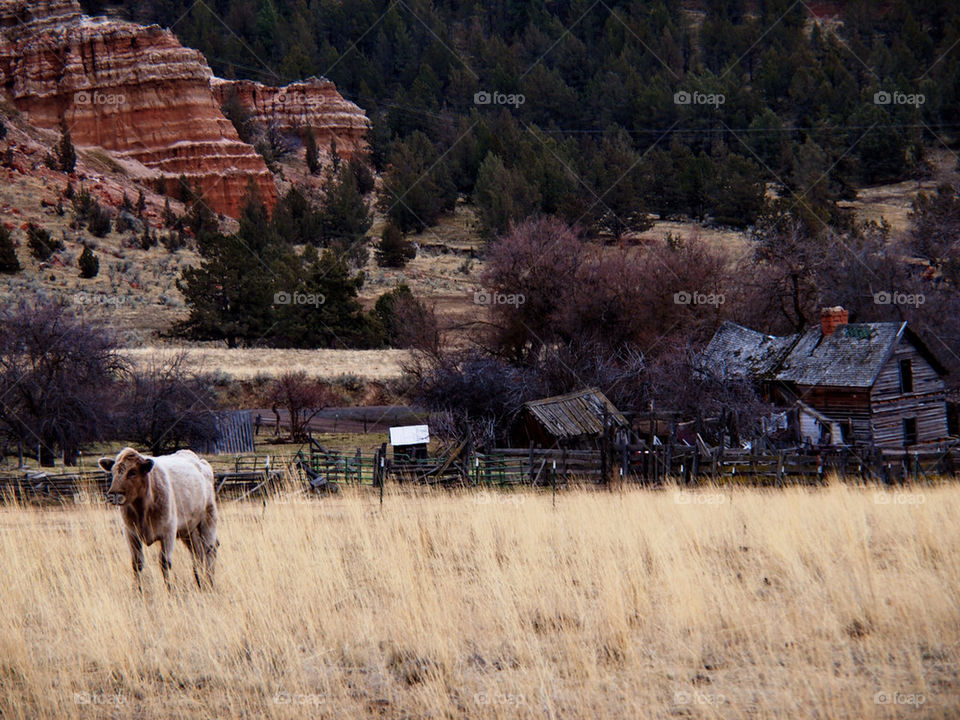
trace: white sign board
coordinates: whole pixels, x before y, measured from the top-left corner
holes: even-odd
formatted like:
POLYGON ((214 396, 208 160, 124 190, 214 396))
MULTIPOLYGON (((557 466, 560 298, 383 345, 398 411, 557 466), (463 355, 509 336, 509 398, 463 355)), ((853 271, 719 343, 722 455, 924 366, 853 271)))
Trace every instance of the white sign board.
POLYGON ((429 443, 429 429, 428 425, 414 425, 410 426, 404 426, 392 427, 389 429, 390 439, 390 444, 394 446, 403 446, 423 444, 429 443))

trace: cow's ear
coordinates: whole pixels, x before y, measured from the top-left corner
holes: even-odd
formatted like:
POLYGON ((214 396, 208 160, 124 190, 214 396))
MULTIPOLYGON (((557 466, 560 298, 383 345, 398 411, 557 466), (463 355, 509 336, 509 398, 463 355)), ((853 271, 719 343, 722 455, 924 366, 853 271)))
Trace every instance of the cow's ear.
POLYGON ((154 465, 154 458, 145 458, 140 465, 140 467, 143 473, 149 473, 153 469, 154 465))
POLYGON ((107 457, 101 457, 98 462, 99 466, 106 472, 110 472, 115 463, 115 459, 107 457))

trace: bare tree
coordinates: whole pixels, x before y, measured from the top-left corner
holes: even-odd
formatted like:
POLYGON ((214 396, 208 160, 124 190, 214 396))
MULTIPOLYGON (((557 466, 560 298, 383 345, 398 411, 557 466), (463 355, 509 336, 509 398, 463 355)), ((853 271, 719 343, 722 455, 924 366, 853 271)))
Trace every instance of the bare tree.
POLYGON ((493 328, 492 346, 515 361, 523 361, 536 356, 543 344, 554 341, 557 315, 561 312, 581 261, 582 244, 575 231, 560 220, 553 218, 540 218, 515 225, 491 245, 482 279, 485 286, 475 297, 476 302, 489 305, 493 328))
POLYGON ((447 414, 446 432, 459 439, 471 435, 476 444, 495 443, 505 440, 510 427, 525 402, 542 396, 542 389, 534 371, 512 365, 503 360, 479 350, 468 350, 436 356, 420 356, 420 364, 410 369, 416 380, 413 395, 416 402, 427 409, 447 414))
POLYGON ((62 301, 44 299, 31 303, 25 302, 0 310, 0 434, 29 448, 38 447, 41 465, 52 466, 58 450, 62 454, 65 464, 73 465, 82 444, 102 438, 109 425, 109 400, 114 394, 118 378, 125 366, 112 336, 103 329, 91 325, 75 316, 62 301))
POLYGON ((149 448, 154 456, 181 447, 202 448, 216 440, 217 431, 216 418, 214 413, 215 399, 209 385, 203 377, 187 369, 187 353, 181 351, 166 361, 155 364, 143 371, 130 373, 121 393, 119 406, 116 413, 117 425, 115 432, 117 436, 149 448))
POLYGON ((275 380, 268 392, 267 401, 274 408, 282 408, 288 411, 291 435, 294 441, 303 441, 307 439, 307 428, 311 420, 326 406, 330 403, 332 396, 328 388, 318 381, 309 378, 304 371, 285 373, 275 380))

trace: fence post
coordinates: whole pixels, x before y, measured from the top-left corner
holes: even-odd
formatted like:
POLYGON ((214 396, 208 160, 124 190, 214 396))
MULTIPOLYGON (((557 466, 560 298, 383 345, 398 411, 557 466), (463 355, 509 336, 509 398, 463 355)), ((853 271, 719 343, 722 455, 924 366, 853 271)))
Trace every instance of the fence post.
POLYGON ((557 481, 556 462, 555 458, 552 462, 552 470, 551 474, 552 478, 552 505, 555 509, 557 486, 557 481))
POLYGON ((535 458, 534 453, 534 442, 530 440, 529 449, 529 463, 528 478, 531 485, 533 484, 534 478, 534 462, 535 458))
POLYGON ((608 420, 607 411, 605 407, 602 414, 602 427, 599 439, 600 463, 601 483, 608 486, 607 463, 607 450, 608 420))

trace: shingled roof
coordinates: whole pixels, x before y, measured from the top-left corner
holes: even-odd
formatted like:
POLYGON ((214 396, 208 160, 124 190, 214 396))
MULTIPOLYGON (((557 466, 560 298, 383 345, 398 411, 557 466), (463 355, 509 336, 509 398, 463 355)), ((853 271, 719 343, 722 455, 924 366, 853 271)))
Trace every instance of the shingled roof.
POLYGON ((744 377, 763 378, 807 386, 868 388, 873 386, 883 366, 904 334, 940 373, 945 374, 945 369, 918 336, 908 329, 905 322, 859 323, 842 325, 829 335, 824 335, 819 325, 810 328, 801 335, 779 336, 765 335, 727 321, 719 329, 701 355, 701 367, 724 377, 744 377))
POLYGON ((776 372, 775 379, 800 385, 869 388, 873 385, 880 371, 906 328, 906 323, 859 323, 840 326, 830 335, 824 336, 819 326, 808 329, 797 341, 776 372))
POLYGON ((797 339, 796 335, 782 337, 763 334, 732 322, 727 321, 720 326, 700 357, 701 367, 722 377, 733 377, 740 378, 769 376, 779 365, 797 339))
POLYGON ((629 423, 610 401, 599 389, 594 387, 563 395, 527 402, 524 406, 549 433, 558 438, 573 438, 588 435, 596 435, 602 433, 604 414, 613 423, 622 427, 629 427, 629 423))

